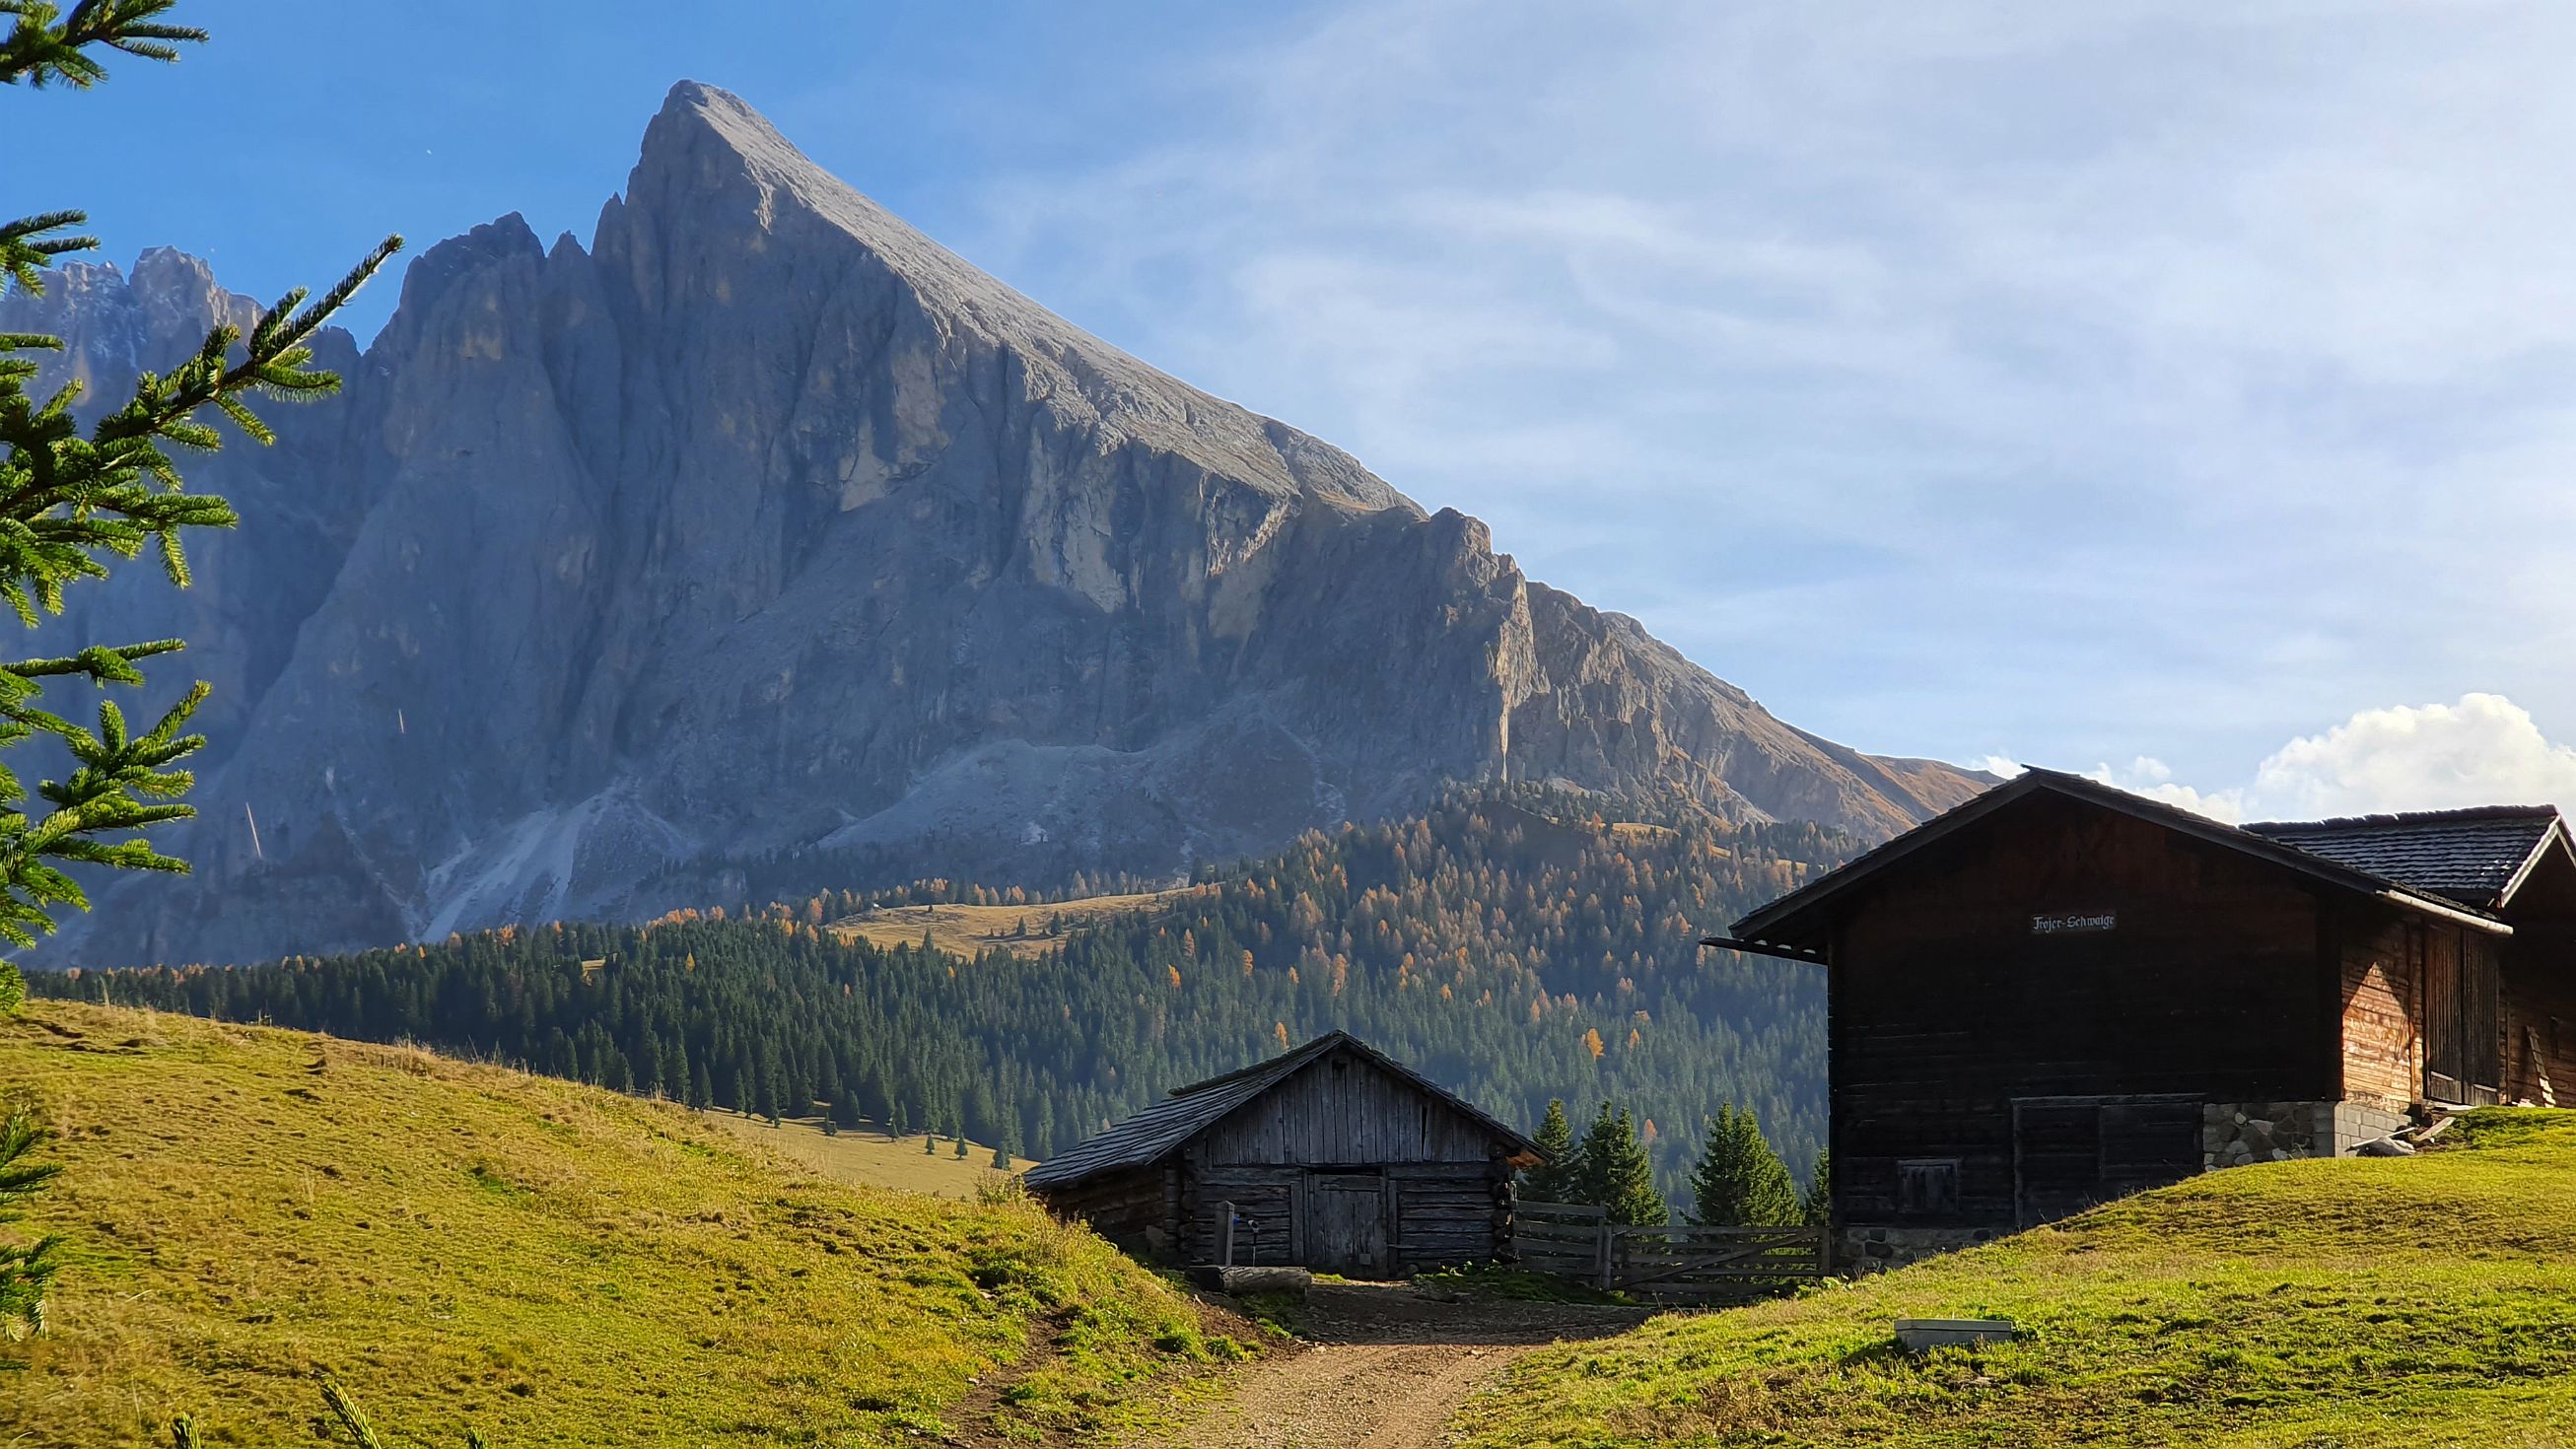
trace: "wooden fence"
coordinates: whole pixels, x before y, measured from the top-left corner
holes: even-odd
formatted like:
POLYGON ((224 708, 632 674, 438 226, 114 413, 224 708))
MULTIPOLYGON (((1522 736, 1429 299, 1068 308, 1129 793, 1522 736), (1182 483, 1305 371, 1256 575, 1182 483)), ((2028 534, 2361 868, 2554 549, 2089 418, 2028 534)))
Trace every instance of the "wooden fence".
POLYGON ((1514 1249, 1521 1266, 1587 1282, 1591 1286, 1664 1301, 1725 1302, 1765 1296, 1823 1276, 1826 1266, 1824 1230, 1805 1227, 1765 1228, 1612 1225, 1603 1207, 1522 1201, 1514 1209, 1514 1249))

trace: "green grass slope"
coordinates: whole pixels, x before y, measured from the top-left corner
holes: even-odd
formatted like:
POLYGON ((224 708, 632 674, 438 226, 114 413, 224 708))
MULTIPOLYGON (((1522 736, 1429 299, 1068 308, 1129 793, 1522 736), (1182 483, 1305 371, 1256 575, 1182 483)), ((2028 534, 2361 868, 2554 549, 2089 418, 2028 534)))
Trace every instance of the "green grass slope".
POLYGON ((1628 1444, 1875 1446, 2205 1446, 2343 1449, 2383 1446, 2525 1449, 2576 1444, 2576 1112, 2476 1113, 2442 1150, 2418 1158, 2306 1161, 2232 1169, 2107 1206, 2059 1225, 1852 1285, 1827 1285, 1799 1298, 1730 1312, 1658 1318, 1628 1336, 1539 1355, 1463 1415, 1464 1441, 1481 1449, 1628 1444), (1892 1344, 1892 1319, 1991 1315, 2015 1319, 2026 1332, 2012 1345, 1912 1359, 1892 1344))
POLYGON ((417 1051, 52 1002, 0 1027, 0 1100, 31 1099, 62 1135, 48 1155, 68 1168, 30 1226, 64 1233, 72 1245, 44 1337, 16 1346, 29 1370, 0 1376, 0 1444, 121 1445, 157 1442, 172 1415, 193 1412, 213 1443, 309 1442, 320 1402, 306 1376, 327 1369, 407 1441, 458 1444, 470 1424, 502 1449, 541 1445, 858 1444, 1052 1436, 1125 1421, 1214 1354, 1194 1304, 1090 1236, 1021 1205, 986 1206, 837 1184, 680 1109, 417 1051))

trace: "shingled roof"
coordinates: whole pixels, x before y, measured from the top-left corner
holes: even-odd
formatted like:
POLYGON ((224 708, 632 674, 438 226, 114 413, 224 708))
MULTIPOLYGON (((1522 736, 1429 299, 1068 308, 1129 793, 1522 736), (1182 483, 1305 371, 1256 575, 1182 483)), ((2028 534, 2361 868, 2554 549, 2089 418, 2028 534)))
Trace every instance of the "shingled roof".
POLYGON ((1109 1171, 1149 1166, 1182 1147, 1235 1111, 1337 1049, 1346 1049, 1425 1091, 1514 1145, 1518 1152, 1538 1154, 1538 1146, 1523 1134, 1343 1031, 1336 1030, 1267 1061, 1173 1090, 1167 1098, 1027 1171, 1025 1182, 1034 1187, 1066 1184, 1109 1171))
POLYGON ((2476 908, 2491 910, 2502 906, 2554 838, 2564 843, 2567 831, 2556 808, 2548 806, 2498 806, 2448 811, 2376 815, 2311 822, 2265 822, 2243 827, 2249 832, 2419 890, 2429 891, 2476 908))

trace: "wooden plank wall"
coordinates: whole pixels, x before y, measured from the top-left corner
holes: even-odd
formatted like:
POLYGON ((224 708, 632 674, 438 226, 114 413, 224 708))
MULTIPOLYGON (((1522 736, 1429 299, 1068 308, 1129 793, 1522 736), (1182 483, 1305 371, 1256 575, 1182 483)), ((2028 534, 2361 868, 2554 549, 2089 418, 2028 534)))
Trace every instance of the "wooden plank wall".
POLYGON ((2517 937, 2507 951, 2503 967, 2502 1058, 2504 1069, 2503 1096, 2506 1101, 2546 1106, 2576 1105, 2576 926, 2550 922, 2517 926, 2517 937))
POLYGON ((1237 1262, 1296 1263, 1388 1273, 1492 1260, 1508 1252, 1512 1217, 1511 1143, 1446 1100, 1352 1052, 1328 1055, 1256 1099, 1164 1163, 1040 1191, 1052 1210, 1085 1219, 1121 1246, 1166 1246, 1188 1262, 1221 1261, 1230 1205, 1237 1220, 1237 1262), (1371 1262, 1320 1264, 1313 1241, 1318 1176, 1332 1183, 1332 1231, 1365 1244, 1371 1262))
POLYGON ((2332 1095, 2330 976, 2321 962, 2319 900, 2301 880, 2280 868, 2080 801, 2039 797, 1948 840, 1935 855, 1859 901, 1835 940, 1830 1007, 1836 1188, 1842 1221, 1937 1226, 2010 1225, 2015 1219, 2012 1104, 2016 1098, 2186 1094, 2203 1101, 2315 1100, 2332 1095), (1899 1160, 1957 1159, 1957 1195, 1938 1212, 1899 1213, 1899 1160), (2113 916, 2110 930, 2034 933, 2034 916, 2113 916))
POLYGON ((1237 1228, 1238 1264, 1248 1260, 1244 1250, 1257 1246, 1259 1263, 1294 1264, 1306 1262, 1304 1170, 1291 1166, 1229 1165, 1214 1168, 1194 1159, 1183 1169, 1181 1249, 1186 1262, 1219 1262, 1223 1254, 1226 1203, 1231 1202, 1252 1231, 1237 1228))
POLYGON ((1264 1094, 1192 1144, 1184 1159, 1183 1250, 1199 1261, 1212 1261, 1222 1249, 1223 1203, 1230 1201, 1259 1224, 1265 1254, 1285 1246, 1288 1262, 1319 1264, 1319 1245, 1310 1242, 1316 1174, 1330 1174, 1339 1182, 1336 1212, 1347 1212, 1354 1179, 1373 1175, 1379 1184, 1381 1211, 1372 1230, 1384 1244, 1384 1256, 1366 1270, 1387 1272, 1494 1259, 1508 1248, 1511 1217, 1511 1178, 1503 1143, 1481 1122, 1355 1053, 1327 1056, 1264 1094))
POLYGON ((1158 1228, 1170 1233, 1173 1227, 1171 1207, 1178 1190, 1177 1172, 1160 1164, 1096 1177, 1039 1192, 1040 1199, 1054 1213, 1084 1220, 1104 1237, 1134 1251, 1149 1244, 1148 1230, 1158 1228))
POLYGON ((1389 1167, 1396 1208, 1396 1250, 1399 1262, 1410 1269, 1484 1262, 1499 1258, 1512 1230, 1511 1169, 1497 1158, 1478 1163, 1424 1164, 1389 1167))
POLYGON ((2346 910, 2341 956, 2340 1096, 2397 1111, 2421 1096, 2423 1045, 2417 1019, 2418 975, 2423 925, 2392 910, 2346 910))
POLYGON ((1404 1079, 1385 1072, 1354 1053, 1338 1052, 1321 1059, 1241 1109, 1202 1138, 1211 1164, 1376 1165, 1399 1162, 1486 1161, 1493 1139, 1483 1126, 1404 1079))
POLYGON ((2502 958, 2503 1017, 2500 1043, 2505 1101, 2559 1106, 2576 1105, 2576 864, 2554 849, 2546 854, 2516 893, 2507 914, 2516 931, 2502 958))

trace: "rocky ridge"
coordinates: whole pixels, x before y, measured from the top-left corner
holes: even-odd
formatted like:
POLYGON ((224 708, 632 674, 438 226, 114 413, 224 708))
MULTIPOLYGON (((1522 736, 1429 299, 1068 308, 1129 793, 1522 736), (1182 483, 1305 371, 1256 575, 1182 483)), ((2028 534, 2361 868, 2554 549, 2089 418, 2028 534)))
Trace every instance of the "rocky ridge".
MULTIPOLYGON (((1158 872, 1274 846, 1304 828, 1409 809, 1452 780, 1556 780, 1584 789, 1679 794, 1737 819, 1809 819, 1881 837, 1972 794, 1981 779, 1936 763, 1868 757, 1789 727, 1628 620, 1526 578, 1472 517, 1418 507, 1339 449, 1171 379, 1010 291, 811 164, 736 97, 683 82, 651 124, 625 193, 606 204, 590 243, 540 240, 514 215, 436 245, 409 266, 395 317, 364 354, 334 337, 344 396, 286 419, 277 449, 228 449, 204 478, 242 507, 244 528, 200 552, 201 588, 182 595, 140 572, 79 596, 65 629, 91 639, 184 633, 221 693, 200 824, 174 842, 198 867, 187 882, 121 883, 47 955, 61 964, 245 959, 427 937, 502 922, 632 914, 718 898, 741 861, 821 851, 863 873, 1043 880, 1076 870, 1158 872)), ((65 334, 69 367, 107 391, 247 306, 189 258, 158 250, 134 269, 65 268, 42 300, 0 303, 0 326, 65 334)))

